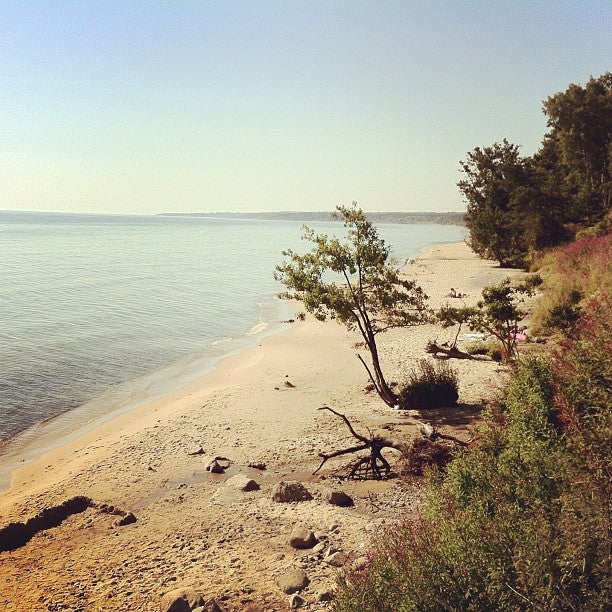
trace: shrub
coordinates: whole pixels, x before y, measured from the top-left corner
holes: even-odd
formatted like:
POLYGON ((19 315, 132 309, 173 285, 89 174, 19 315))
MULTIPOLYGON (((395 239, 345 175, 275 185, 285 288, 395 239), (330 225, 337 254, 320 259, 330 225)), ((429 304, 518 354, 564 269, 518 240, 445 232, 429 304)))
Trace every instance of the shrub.
POLYGON ((421 476, 425 473, 427 469, 435 469, 443 471, 453 458, 452 450, 447 444, 422 438, 415 438, 404 453, 401 471, 402 475, 409 476, 421 476))
POLYGON ((502 351, 497 341, 480 341, 476 342, 472 342, 465 345, 465 352, 471 355, 485 355, 490 357, 493 361, 500 362, 502 359, 502 351))
POLYGON ((425 360, 420 360, 418 369, 411 372, 407 381, 399 395, 399 405, 401 409, 431 409, 454 404, 458 398, 458 380, 457 373, 445 362, 432 362, 425 360))
MULTIPOLYGON (((594 411, 601 417, 609 401, 610 367, 599 364, 602 348, 590 364, 588 339, 572 341, 553 361, 529 358, 518 365, 502 405, 489 412, 478 446, 461 454, 448 465, 446 475, 431 474, 425 510, 416 520, 404 520, 379 537, 368 554, 369 564, 365 569, 347 571, 341 581, 334 606, 336 612, 415 610, 606 610, 610 583, 609 517, 610 475, 604 467, 610 465, 610 416, 600 425, 594 411), (573 412, 569 421, 559 421, 559 403, 586 392, 588 386, 595 387, 573 412), (598 451, 590 446, 595 439, 598 451)), ((601 331, 596 322, 589 322, 593 337, 601 331)))

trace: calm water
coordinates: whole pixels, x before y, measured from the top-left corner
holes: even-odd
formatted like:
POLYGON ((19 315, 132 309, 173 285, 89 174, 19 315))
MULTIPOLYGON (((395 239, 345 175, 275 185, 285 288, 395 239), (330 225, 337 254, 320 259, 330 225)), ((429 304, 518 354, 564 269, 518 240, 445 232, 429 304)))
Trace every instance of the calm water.
MULTIPOLYGON (((213 366, 220 357, 254 343, 265 334, 277 330, 290 310, 274 296, 281 289, 272 278, 274 266, 282 260, 280 250, 300 247, 301 224, 291 222, 224 220, 197 218, 76 215, 0 212, 0 441, 66 411, 85 405, 88 409, 73 410, 74 419, 85 418, 186 383, 213 366)), ((432 225, 380 225, 380 234, 393 246, 396 257, 405 259, 431 243, 461 241, 465 233, 460 227, 432 225)), ((342 231, 340 225, 312 223, 313 228, 330 233, 342 231)))

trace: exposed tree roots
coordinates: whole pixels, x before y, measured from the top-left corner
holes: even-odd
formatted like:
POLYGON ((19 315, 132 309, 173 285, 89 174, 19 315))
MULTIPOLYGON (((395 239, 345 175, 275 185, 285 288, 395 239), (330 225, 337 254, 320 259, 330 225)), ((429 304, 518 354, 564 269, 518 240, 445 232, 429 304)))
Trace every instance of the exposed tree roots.
POLYGON ((326 406, 322 406, 319 410, 328 410, 343 419, 352 435, 361 443, 357 445, 329 453, 318 453, 324 459, 313 474, 317 473, 329 459, 340 456, 365 450, 369 450, 369 456, 360 457, 351 467, 348 478, 357 479, 370 479, 381 480, 389 477, 391 472, 391 466, 383 456, 381 451, 385 448, 392 448, 402 452, 404 447, 398 442, 378 436, 368 438, 355 432, 354 428, 346 416, 326 406))

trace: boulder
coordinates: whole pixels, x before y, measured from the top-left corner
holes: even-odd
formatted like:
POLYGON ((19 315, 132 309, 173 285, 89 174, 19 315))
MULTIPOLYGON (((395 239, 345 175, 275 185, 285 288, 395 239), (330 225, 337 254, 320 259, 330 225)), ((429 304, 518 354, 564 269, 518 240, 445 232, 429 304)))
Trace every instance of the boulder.
POLYGON ((252 460, 247 463, 247 467, 257 469, 261 471, 265 470, 267 466, 267 464, 262 461, 252 460))
POLYGON ((136 516, 133 513, 129 512, 119 519, 116 520, 113 524, 113 525, 118 527, 128 525, 136 522, 137 520, 136 516))
POLYGON ((306 602, 301 596, 297 594, 293 594, 291 598, 289 603, 290 609, 296 609, 302 607, 306 602))
POLYGON ((323 588, 318 591, 316 595, 316 600, 319 602, 327 602, 333 599, 335 593, 333 588, 323 588))
POLYGON ((309 529, 303 526, 296 526, 291 533, 289 539, 290 546, 297 549, 305 549, 312 548, 317 542, 313 532, 309 529))
POLYGON ((245 491, 246 492, 258 490, 260 489, 260 485, 254 480, 249 478, 243 474, 236 474, 228 479, 225 484, 227 485, 241 491, 245 491))
POLYGON ((198 607, 204 605, 205 601, 201 594, 191 587, 185 588, 178 588, 168 592, 162 597, 160 608, 161 612, 189 612, 198 607))
POLYGON ((325 557, 324 560, 328 565, 335 567, 341 567, 347 562, 348 558, 347 554, 341 551, 337 551, 330 554, 325 557))
POLYGON ((293 569, 289 568, 277 580, 277 584, 282 591, 287 594, 292 594, 305 588, 309 583, 309 578, 303 570, 299 569, 293 569))
POLYGON ((204 454, 204 450, 201 445, 195 445, 189 449, 188 454, 191 455, 199 455, 204 454))
POLYGON ((280 481, 274 489, 272 496, 272 500, 276 502, 283 503, 298 502, 312 500, 313 497, 303 484, 296 481, 280 481))
POLYGON ((327 500, 330 504, 342 507, 350 507, 354 505, 353 499, 348 495, 342 491, 338 490, 334 490, 329 492, 327 496, 327 500))
POLYGON ((223 473, 225 469, 229 468, 230 461, 224 457, 217 456, 213 455, 214 456, 209 455, 202 458, 202 463, 205 467, 206 471, 213 473, 223 473))

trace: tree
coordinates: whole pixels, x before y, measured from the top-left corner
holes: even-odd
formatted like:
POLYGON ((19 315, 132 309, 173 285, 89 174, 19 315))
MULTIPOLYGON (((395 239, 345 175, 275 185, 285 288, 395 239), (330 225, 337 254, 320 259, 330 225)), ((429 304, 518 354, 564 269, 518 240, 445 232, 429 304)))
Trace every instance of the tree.
POLYGON ((285 285, 289 291, 280 294, 281 298, 301 300, 306 310, 320 320, 333 319, 351 330, 358 329, 370 354, 371 369, 358 353, 358 357, 364 366, 378 394, 387 405, 394 406, 397 402, 397 396, 386 381, 380 362, 376 339, 377 335, 392 328, 405 327, 425 322, 429 313, 425 305, 427 297, 414 282, 402 278, 390 260, 390 249, 379 236, 376 228, 354 202, 350 207, 338 206, 332 216, 342 222, 347 231, 346 240, 316 234, 312 228, 304 227, 303 238, 314 244, 311 251, 303 255, 290 250, 282 251, 289 260, 276 268, 275 278, 285 285))
POLYGON ((608 72, 599 77, 590 79, 585 86, 571 84, 567 90, 548 97, 543 104, 543 109, 548 118, 549 133, 547 146, 556 148, 557 163, 554 168, 554 177, 565 196, 571 203, 568 220, 577 223, 593 223, 598 221, 609 211, 612 198, 611 156, 612 146, 612 73, 608 72))
POLYGON ((502 143, 496 143, 489 147, 482 148, 478 147, 468 154, 468 160, 460 164, 466 178, 457 183, 467 202, 466 224, 470 232, 470 246, 478 254, 484 257, 498 260, 502 266, 519 266, 523 265, 528 248, 523 231, 523 217, 518 213, 517 198, 529 186, 529 171, 525 160, 519 156, 518 147, 504 139, 502 143))
POLYGON ((519 332, 519 324, 525 314, 520 307, 520 303, 525 295, 531 295, 533 291, 528 282, 514 287, 510 285, 510 279, 506 279, 501 284, 483 288, 482 297, 475 307, 443 307, 438 311, 437 316, 443 327, 449 327, 456 324, 462 325, 467 324, 470 330, 490 334, 498 340, 502 347, 502 357, 507 361, 517 358, 517 336, 519 332))

